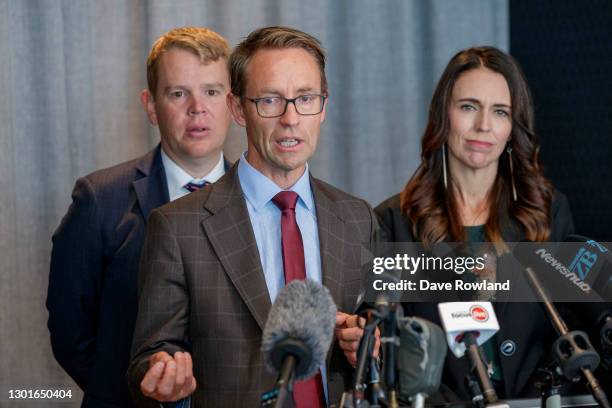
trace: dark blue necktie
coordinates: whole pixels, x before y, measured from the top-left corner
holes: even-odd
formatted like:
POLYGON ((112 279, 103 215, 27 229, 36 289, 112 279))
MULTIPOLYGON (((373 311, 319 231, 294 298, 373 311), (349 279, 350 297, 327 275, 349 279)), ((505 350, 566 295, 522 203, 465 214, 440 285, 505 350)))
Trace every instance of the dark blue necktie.
POLYGON ((183 187, 190 192, 193 192, 198 190, 204 187, 210 183, 206 181, 204 183, 200 184, 198 184, 190 182, 184 185, 183 187))

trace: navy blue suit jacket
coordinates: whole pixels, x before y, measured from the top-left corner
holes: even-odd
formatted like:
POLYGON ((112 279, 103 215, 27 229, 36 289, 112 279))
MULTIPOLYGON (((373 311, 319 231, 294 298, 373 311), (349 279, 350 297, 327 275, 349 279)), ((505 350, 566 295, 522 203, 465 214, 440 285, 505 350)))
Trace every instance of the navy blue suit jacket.
POLYGON ((132 407, 125 376, 137 311, 137 277, 139 260, 144 237, 146 220, 151 210, 169 202, 166 178, 159 146, 143 157, 92 173, 77 180, 72 195, 72 204, 53 237, 47 306, 49 313, 48 323, 54 355, 59 363, 85 392, 83 407, 132 407))
MULTIPOLYGON (((145 234, 146 221, 151 211, 169 201, 167 182, 161 156, 161 148, 159 145, 143 157, 107 168, 78 179, 72 194, 72 204, 53 237, 47 306, 49 313, 48 324, 53 352, 58 362, 85 392, 82 407, 132 407, 126 376, 137 311, 137 279, 140 256, 145 234)), ((225 161, 226 172, 230 164, 225 161)))

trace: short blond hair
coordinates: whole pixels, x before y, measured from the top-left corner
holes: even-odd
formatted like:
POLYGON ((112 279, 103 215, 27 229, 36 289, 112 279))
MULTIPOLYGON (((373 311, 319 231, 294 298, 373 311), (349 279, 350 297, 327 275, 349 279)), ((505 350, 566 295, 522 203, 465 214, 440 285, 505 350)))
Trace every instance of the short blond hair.
POLYGON ((149 90, 154 96, 157 88, 157 63, 162 54, 173 48, 180 48, 191 52, 198 57, 202 63, 215 62, 221 57, 227 62, 229 57, 230 49, 226 40, 217 33, 207 28, 195 27, 181 27, 169 31, 155 41, 147 59, 147 82, 149 90))

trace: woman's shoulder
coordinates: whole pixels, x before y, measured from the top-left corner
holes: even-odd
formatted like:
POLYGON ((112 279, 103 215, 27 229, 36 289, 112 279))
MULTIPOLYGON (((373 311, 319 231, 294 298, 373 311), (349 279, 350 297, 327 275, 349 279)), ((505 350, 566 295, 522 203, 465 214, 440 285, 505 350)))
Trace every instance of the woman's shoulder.
POLYGON ((556 211, 563 210, 569 210, 569 201, 566 195, 557 189, 553 187, 553 195, 551 205, 553 215, 556 211))
POLYGON ((407 216, 402 212, 400 194, 396 194, 381 202, 374 210, 380 226, 383 240, 391 242, 409 242, 414 241, 412 233, 412 226, 407 216))
POLYGON ((398 193, 388 198, 383 201, 377 206, 376 206, 374 210, 377 214, 381 213, 394 212, 401 212, 400 206, 400 194, 398 193))
POLYGON ((567 235, 575 233, 573 217, 572 215, 568 198, 561 192, 555 188, 553 192, 553 196, 551 206, 551 229, 549 241, 556 242, 563 241, 567 235))

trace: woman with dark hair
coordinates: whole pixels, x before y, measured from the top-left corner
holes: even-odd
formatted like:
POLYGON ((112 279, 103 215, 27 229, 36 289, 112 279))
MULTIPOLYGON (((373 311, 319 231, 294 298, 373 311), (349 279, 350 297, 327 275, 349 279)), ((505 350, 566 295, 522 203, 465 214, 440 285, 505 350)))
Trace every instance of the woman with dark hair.
MULTIPOLYGON (((422 141, 421 163, 401 193, 388 199, 376 208, 383 234, 391 242, 421 241, 426 248, 441 242, 491 242, 498 256, 508 250, 505 243, 523 241, 562 241, 574 228, 568 203, 545 176, 539 158, 539 150, 534 131, 533 106, 527 83, 518 65, 512 57, 493 47, 463 49, 451 59, 437 86, 430 105, 428 122, 422 141)), ((537 368, 543 364, 554 337, 554 332, 542 307, 536 303, 506 303, 494 305, 501 329, 484 347, 489 361, 489 372, 499 396, 505 398, 536 395, 533 383, 537 368)), ((466 358, 459 359, 448 353, 443 380, 461 399, 471 398, 463 382, 470 366, 466 358)), ((429 303, 412 303, 405 306, 407 312, 440 323, 436 305, 429 303)), ((495 275, 495 265, 487 267, 487 273, 495 275)))

